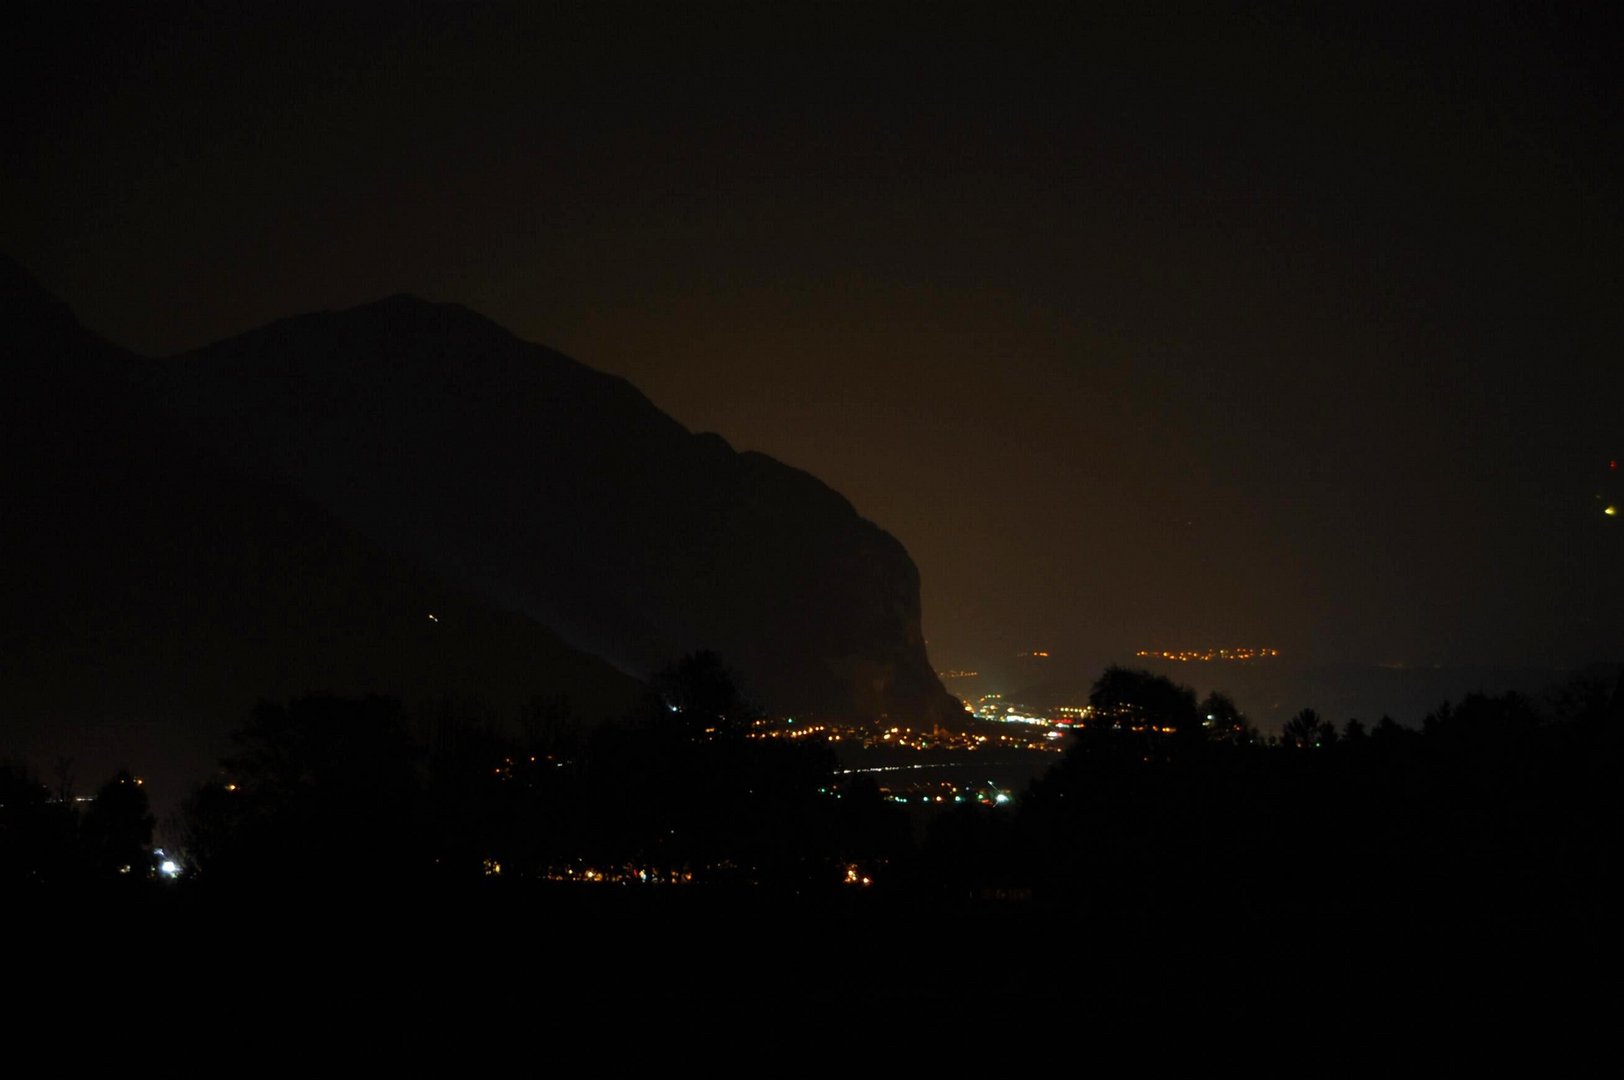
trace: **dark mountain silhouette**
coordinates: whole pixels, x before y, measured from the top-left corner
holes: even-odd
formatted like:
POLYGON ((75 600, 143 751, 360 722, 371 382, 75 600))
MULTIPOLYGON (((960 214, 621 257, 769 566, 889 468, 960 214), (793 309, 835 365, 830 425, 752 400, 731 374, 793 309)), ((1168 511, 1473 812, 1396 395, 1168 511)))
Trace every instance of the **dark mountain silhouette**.
POLYGON ((208 773, 228 731, 241 726, 255 703, 320 689, 355 694, 380 691, 415 701, 477 702, 508 716, 534 698, 565 699, 577 717, 616 716, 635 700, 640 685, 605 663, 566 645, 535 621, 504 609, 372 540, 280 482, 251 475, 155 410, 137 388, 150 364, 95 339, 15 267, 0 263, 6 391, 0 413, 4 466, 0 473, 0 558, 5 568, 0 595, 0 756, 25 755, 48 768, 57 756, 72 756, 78 779, 90 785, 122 764, 161 780, 159 797, 173 800, 186 784, 208 773))
POLYGON ((399 296, 351 310, 289 319, 148 368, 152 387, 200 436, 257 474, 278 478, 378 542, 397 548, 496 602, 548 626, 577 647, 641 677, 698 648, 718 650, 736 670, 751 696, 774 711, 931 717, 957 712, 928 663, 921 631, 917 570, 901 545, 816 478, 757 453, 736 453, 719 435, 690 433, 625 382, 516 337, 465 308, 399 296))
POLYGON ((15 265, 0 263, 4 355, 3 584, 0 753, 76 754, 87 783, 119 764, 154 771, 150 747, 190 747, 186 767, 196 776, 255 701, 317 690, 483 699, 500 713, 534 695, 565 698, 586 719, 624 709, 642 677, 697 647, 720 650, 758 700, 777 709, 929 717, 954 709, 924 657, 916 570, 901 546, 815 478, 707 435, 691 435, 625 383, 514 337, 465 309, 397 297, 348 312, 293 318, 178 359, 145 360, 97 339, 15 265))

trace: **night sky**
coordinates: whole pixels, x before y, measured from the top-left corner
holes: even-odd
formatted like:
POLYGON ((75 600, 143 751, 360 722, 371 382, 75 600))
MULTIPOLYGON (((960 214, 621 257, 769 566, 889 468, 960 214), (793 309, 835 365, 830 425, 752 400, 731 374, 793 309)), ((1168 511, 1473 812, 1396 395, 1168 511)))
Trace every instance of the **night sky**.
POLYGON ((1607 462, 1624 456, 1624 232, 1617 15, 1487 5, 1418 15, 1289 14, 1250 5, 1227 15, 1076 18, 942 5, 340 6, 56 11, 55 3, 6 17, 0 246, 106 338, 155 356, 197 346, 281 317, 406 292, 467 305, 518 333, 630 380, 679 421, 815 473, 906 544, 922 571, 926 630, 937 667, 976 667, 1031 648, 1089 659, 1138 649, 1262 645, 1325 661, 1580 663, 1624 657, 1624 522, 1601 513, 1621 489, 1607 462))

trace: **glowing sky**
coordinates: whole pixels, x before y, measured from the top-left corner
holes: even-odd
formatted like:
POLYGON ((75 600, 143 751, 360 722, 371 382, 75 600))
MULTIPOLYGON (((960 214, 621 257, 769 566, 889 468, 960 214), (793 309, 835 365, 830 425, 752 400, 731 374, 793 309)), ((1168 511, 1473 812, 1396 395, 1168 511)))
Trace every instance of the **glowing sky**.
POLYGON ((34 13, 7 31, 0 245, 107 338, 148 353, 191 347, 297 311, 344 306, 403 291, 467 304, 523 335, 628 378, 679 420, 815 472, 905 542, 921 568, 932 657, 944 668, 1033 648, 1086 656, 1257 643, 1326 659, 1583 661, 1624 656, 1622 533, 1595 502, 1624 441, 1618 63, 1608 14, 1569 19, 1498 12, 1373 20, 1279 15, 1056 21, 997 7, 814 5, 407 9, 348 5, 329 11, 34 13))

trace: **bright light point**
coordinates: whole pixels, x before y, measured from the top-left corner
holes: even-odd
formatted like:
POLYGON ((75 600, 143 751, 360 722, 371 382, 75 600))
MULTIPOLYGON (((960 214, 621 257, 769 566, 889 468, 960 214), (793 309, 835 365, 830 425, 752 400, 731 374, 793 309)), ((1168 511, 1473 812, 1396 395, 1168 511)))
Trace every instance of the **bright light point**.
POLYGON ((429 613, 427 617, 429 621, 437 623, 440 621, 435 614, 429 613))
POLYGON ((1010 800, 1009 796, 1004 793, 1000 793, 995 796, 995 803, 1002 805, 1009 802, 1010 800))
POLYGON ((1618 512, 1618 509, 1616 505, 1608 505, 1603 512, 1608 516, 1617 516, 1618 512))
POLYGON ((172 860, 166 859, 160 863, 159 869, 161 874, 171 878, 179 876, 180 868, 178 864, 172 860))

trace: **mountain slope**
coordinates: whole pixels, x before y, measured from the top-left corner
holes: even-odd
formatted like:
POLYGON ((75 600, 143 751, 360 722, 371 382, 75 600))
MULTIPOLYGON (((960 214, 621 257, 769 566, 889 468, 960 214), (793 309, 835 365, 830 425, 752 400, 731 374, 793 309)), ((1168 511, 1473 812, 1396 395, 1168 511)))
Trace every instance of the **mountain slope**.
POLYGON ((563 643, 533 620, 506 610, 366 536, 281 482, 256 476, 178 427, 137 390, 151 365, 86 333, 15 267, 0 266, 0 299, 7 392, 0 407, 0 563, 5 570, 0 591, 0 755, 25 754, 43 768, 59 756, 73 757, 81 784, 92 784, 122 764, 161 779, 168 799, 206 772, 256 701, 318 691, 392 694, 410 701, 478 701, 507 718, 532 698, 565 699, 581 719, 619 715, 640 693, 636 681, 563 643))
POLYGON ((289 319, 151 367, 151 387, 210 442, 258 473, 279 478, 376 540, 398 546, 447 576, 554 629, 574 645, 641 676, 698 647, 720 650, 762 704, 781 711, 933 718, 957 711, 928 664, 920 631, 918 573, 901 545, 815 478, 756 453, 736 453, 717 435, 692 435, 626 383, 514 336, 464 308, 397 297, 351 310, 289 319))

